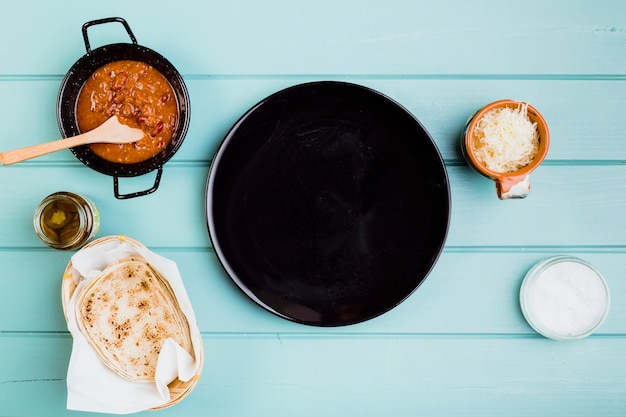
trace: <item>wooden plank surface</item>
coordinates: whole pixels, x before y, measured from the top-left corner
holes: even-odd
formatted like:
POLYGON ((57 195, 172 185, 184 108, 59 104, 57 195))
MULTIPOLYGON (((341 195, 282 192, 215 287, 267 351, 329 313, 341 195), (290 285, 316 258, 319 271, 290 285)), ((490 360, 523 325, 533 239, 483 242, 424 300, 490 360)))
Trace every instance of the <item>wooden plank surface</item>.
MULTIPOLYGON (((360 336, 353 337, 268 335, 205 336, 206 353, 211 358, 197 387, 184 401, 174 407, 155 413, 164 416, 199 415, 343 415, 353 413, 363 416, 452 415, 480 416, 484 415, 621 416, 626 405, 623 376, 626 369, 621 353, 626 348, 623 338, 593 338, 574 344, 527 338, 360 336), (615 364, 609 368, 601 366, 608 361, 615 364)), ((5 379, 0 395, 4 415, 18 416, 41 415, 52 417, 78 414, 65 412, 64 364, 69 359, 70 337, 46 336, 34 339, 28 336, 16 336, 2 339, 3 351, 12 356, 14 360, 0 359, 0 371, 11 379, 5 379), (25 397, 25 391, 39 400, 19 403, 14 399, 25 397), (17 365, 27 361, 33 365, 28 368, 17 365)))
MULTIPOLYGON (((453 206, 446 245, 454 247, 463 246, 515 246, 528 247, 552 245, 558 246, 623 247, 626 218, 619 213, 626 207, 626 182, 620 180, 626 167, 621 164, 560 166, 547 164, 538 168, 531 176, 532 191, 527 199, 503 202, 497 199, 494 182, 479 175, 466 166, 448 166, 453 206)), ((11 201, 4 200, 5 207, 0 214, 6 233, 0 234, 0 247, 42 247, 32 229, 32 216, 36 206, 46 195, 59 189, 67 189, 88 195, 99 206, 102 216, 101 235, 124 234, 134 237, 152 247, 210 247, 210 241, 206 229, 205 192, 208 167, 203 164, 166 164, 158 192, 141 199, 117 200, 113 197, 113 178, 86 169, 80 164, 56 164, 16 165, 3 169, 4 188, 11 196, 11 201)), ((149 188, 155 179, 151 173, 141 177, 120 179, 122 191, 129 192, 149 188)))
MULTIPOLYGON (((10 167, 0 167, 0 417, 89 415, 66 410, 66 375, 71 346, 60 303, 60 279, 72 253, 45 248, 32 231, 32 213, 43 196, 62 189, 90 195, 102 213, 100 236, 125 233, 177 262, 194 307, 205 345, 205 368, 197 388, 182 403, 154 415, 277 416, 450 416, 626 416, 626 100, 626 2, 556 0, 548 2, 366 0, 299 2, 280 0, 262 3, 243 0, 210 3, 193 0, 175 2, 114 0, 92 3, 27 1, 0 1, 0 125, 1 151, 58 138, 56 103, 59 86, 68 69, 86 52, 80 29, 86 21, 115 15, 126 18, 139 42, 166 56, 183 75, 191 96, 192 122, 183 146, 165 167, 159 190, 150 196, 124 201, 114 199, 112 178, 86 168, 68 150, 10 167), (224 273, 212 248, 206 227, 205 188, 210 163, 225 134, 241 115, 262 98, 290 85, 317 80, 349 81, 371 87, 397 101, 420 120, 440 149, 450 180, 452 207, 449 233, 443 253, 427 280, 406 300, 386 314, 355 326, 320 328, 295 324, 270 314, 249 300, 224 273), (459 139, 467 119, 483 105, 507 97, 531 102, 548 120, 552 141, 547 160, 531 177, 532 191, 526 200, 498 201, 493 182, 468 169, 460 154, 459 139), (576 255, 594 264, 606 277, 613 301, 607 320, 593 337, 575 342, 555 342, 539 336, 525 321, 519 306, 519 289, 525 273, 539 260, 559 254, 576 255)), ((129 39, 116 24, 89 29, 92 47, 129 39)), ((150 187, 154 173, 121 180, 123 192, 150 187)))
MULTIPOLYGON (((483 106, 498 99, 509 98, 528 101, 541 111, 548 122, 553 141, 548 156, 548 162, 577 163, 592 161, 626 162, 626 147, 622 146, 626 131, 626 110, 623 105, 623 98, 626 94, 626 79, 614 82, 588 79, 488 79, 382 79, 374 77, 327 77, 310 75, 301 77, 250 78, 238 77, 233 79, 213 78, 201 79, 189 76, 186 82, 191 95, 192 121, 183 145, 174 157, 173 161, 209 162, 225 135, 238 118, 258 102, 272 93, 296 84, 326 79, 353 82, 375 89, 395 100, 417 117, 432 136, 446 161, 457 163, 461 161, 459 146, 460 137, 467 119, 483 106)), ((0 96, 19 98, 21 105, 16 107, 14 99, 0 102, 0 110, 7 120, 19 120, 37 115, 39 123, 7 124, 0 142, 2 149, 29 145, 59 138, 56 116, 56 100, 62 76, 34 80, 27 79, 0 78, 0 96)), ((28 162, 76 162, 69 150, 28 162)))
MULTIPOLYGON (((540 259, 565 253, 580 257, 596 265, 606 278, 614 300, 609 317, 598 332, 603 335, 619 336, 626 333, 626 323, 622 320, 626 307, 620 302, 626 295, 624 252, 581 251, 567 248, 535 249, 446 249, 430 276, 414 294, 393 310, 379 317, 357 325, 325 329, 299 325, 279 318, 267 312, 246 297, 223 272, 214 254, 210 251, 198 251, 176 248, 162 251, 157 248, 157 252, 177 262, 196 312, 201 332, 205 333, 278 334, 364 334, 382 335, 413 334, 430 335, 485 334, 509 336, 521 335, 528 336, 535 334, 523 317, 519 307, 519 288, 526 272, 540 259), (457 265, 463 265, 466 270, 481 271, 475 274, 467 274, 457 265)), ((62 333, 66 331, 60 300, 60 282, 67 260, 52 252, 34 251, 25 252, 2 251, 0 259, 5 265, 11 261, 23 264, 23 276, 28 276, 38 291, 25 292, 23 283, 18 280, 7 282, 3 292, 4 303, 0 307, 0 328, 7 332, 62 333), (39 263, 28 262, 34 257, 41 259, 39 263)))
MULTIPOLYGON (((267 3, 253 3, 243 0, 209 4, 196 0, 181 1, 162 10, 147 14, 143 2, 129 6, 124 0, 114 0, 78 8, 71 1, 43 2, 31 0, 3 7, 7 18, 2 31, 14 41, 3 42, 0 56, 7 57, 0 65, 0 74, 62 74, 86 51, 79 28, 84 22, 104 17, 122 15, 129 23, 139 42, 160 52, 177 65, 183 73, 204 75, 281 74, 544 74, 582 74, 595 75, 622 74, 626 58, 616 52, 624 49, 623 5, 610 0, 591 2, 583 0, 543 2, 537 1, 503 3, 496 0, 487 0, 472 4, 458 0, 430 2, 400 0, 355 2, 336 2, 329 0, 306 3, 277 0, 267 3)), ((114 26, 93 29, 92 46, 115 42, 128 42, 128 35, 114 26)))

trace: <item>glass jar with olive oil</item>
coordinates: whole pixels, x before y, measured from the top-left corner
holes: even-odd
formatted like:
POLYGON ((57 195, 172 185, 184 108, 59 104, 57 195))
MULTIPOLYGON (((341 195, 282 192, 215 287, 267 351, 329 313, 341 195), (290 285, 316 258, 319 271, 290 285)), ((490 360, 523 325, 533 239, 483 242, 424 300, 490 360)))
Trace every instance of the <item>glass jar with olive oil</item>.
POLYGON ((86 197, 63 191, 54 193, 48 196, 40 203, 35 212, 33 223, 36 234, 44 243, 52 248, 70 250, 79 248, 98 234, 100 223, 100 216, 97 208, 93 202, 86 197))

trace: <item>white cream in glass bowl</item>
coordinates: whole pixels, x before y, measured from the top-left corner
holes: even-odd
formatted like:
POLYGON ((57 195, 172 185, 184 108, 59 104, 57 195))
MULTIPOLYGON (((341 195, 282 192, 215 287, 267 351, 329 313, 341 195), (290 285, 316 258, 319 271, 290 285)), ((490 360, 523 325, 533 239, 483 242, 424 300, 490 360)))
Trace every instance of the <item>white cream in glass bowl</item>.
POLYGON ((520 304, 524 316, 533 329, 544 336, 556 340, 577 340, 588 336, 597 330, 603 323, 608 313, 610 305, 610 296, 607 284, 601 273, 588 262, 573 256, 557 256, 539 262, 529 270, 523 281, 520 292, 520 304))

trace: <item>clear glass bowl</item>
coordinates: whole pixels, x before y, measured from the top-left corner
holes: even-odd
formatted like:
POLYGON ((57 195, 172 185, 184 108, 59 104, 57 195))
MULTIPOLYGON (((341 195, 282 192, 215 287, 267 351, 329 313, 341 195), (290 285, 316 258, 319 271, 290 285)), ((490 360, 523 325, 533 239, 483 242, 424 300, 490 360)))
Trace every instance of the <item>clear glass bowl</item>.
POLYGON ((600 272, 588 262, 573 256, 557 256, 539 262, 528 271, 521 286, 520 295, 520 305, 524 316, 533 329, 544 336, 556 340, 577 340, 588 336, 597 330, 603 323, 608 313, 610 305, 610 294, 606 281, 600 272))

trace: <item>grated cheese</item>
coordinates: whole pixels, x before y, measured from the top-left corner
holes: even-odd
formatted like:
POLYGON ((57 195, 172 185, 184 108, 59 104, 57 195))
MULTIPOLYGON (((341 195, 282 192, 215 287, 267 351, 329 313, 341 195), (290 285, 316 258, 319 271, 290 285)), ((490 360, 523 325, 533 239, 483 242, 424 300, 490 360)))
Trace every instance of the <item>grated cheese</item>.
POLYGON ((479 162, 485 165, 489 170, 500 173, 514 172, 529 164, 537 154, 539 146, 539 137, 536 123, 532 123, 528 117, 527 111, 528 105, 524 103, 516 109, 508 107, 497 108, 486 113, 478 122, 473 133, 474 137, 473 150, 479 162))

